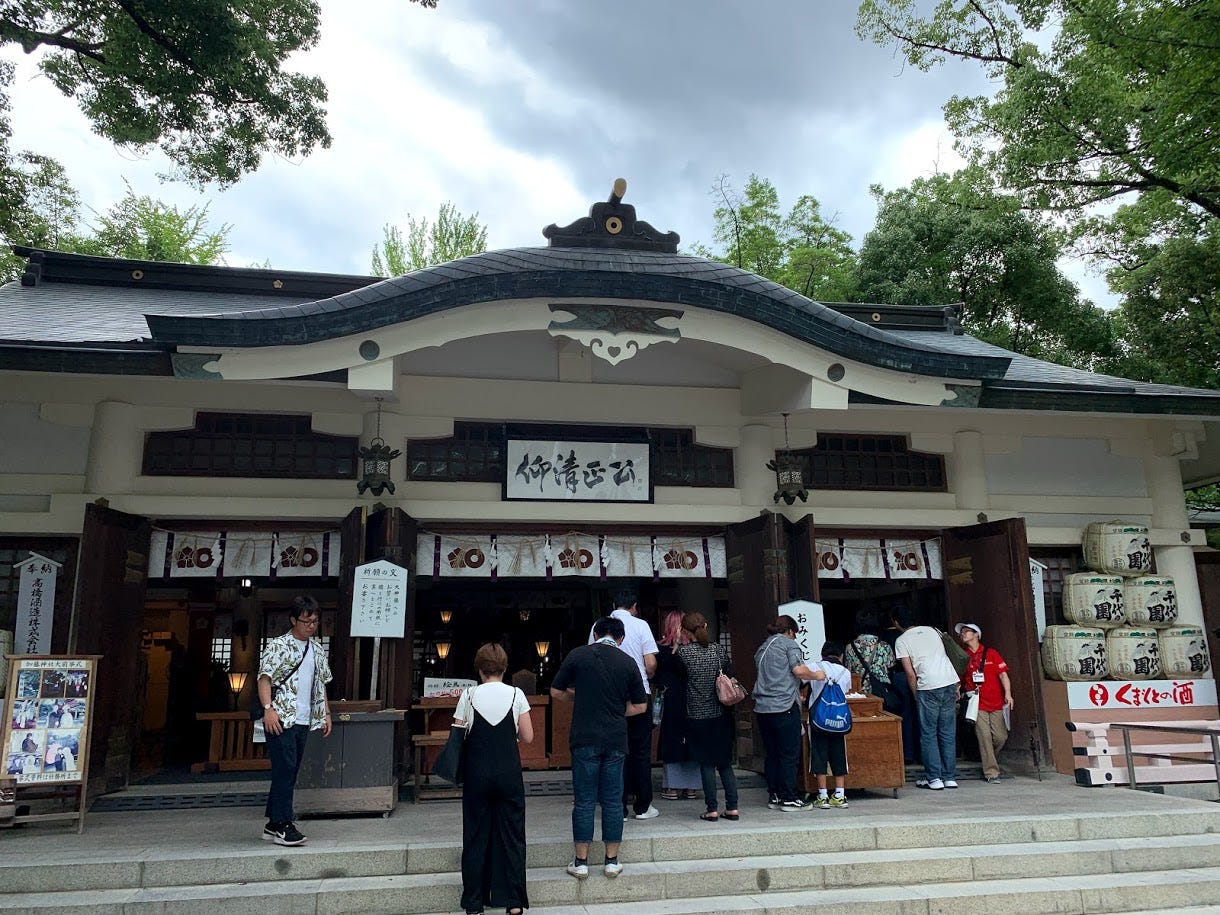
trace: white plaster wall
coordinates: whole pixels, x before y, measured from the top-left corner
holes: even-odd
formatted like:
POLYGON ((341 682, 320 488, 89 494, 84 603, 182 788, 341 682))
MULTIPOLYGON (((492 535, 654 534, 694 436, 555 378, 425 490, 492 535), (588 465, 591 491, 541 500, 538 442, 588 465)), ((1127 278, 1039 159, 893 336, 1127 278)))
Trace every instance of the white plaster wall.
POLYGON ((1130 497, 1146 495, 1143 461, 1135 457, 1114 454, 1106 439, 1038 436, 1022 436, 1020 450, 1001 454, 989 454, 986 459, 987 486, 993 494, 1050 495, 1073 497, 1108 496, 1130 497))
POLYGON ((0 473, 84 474, 90 438, 90 429, 47 422, 41 417, 38 403, 0 402, 0 473))

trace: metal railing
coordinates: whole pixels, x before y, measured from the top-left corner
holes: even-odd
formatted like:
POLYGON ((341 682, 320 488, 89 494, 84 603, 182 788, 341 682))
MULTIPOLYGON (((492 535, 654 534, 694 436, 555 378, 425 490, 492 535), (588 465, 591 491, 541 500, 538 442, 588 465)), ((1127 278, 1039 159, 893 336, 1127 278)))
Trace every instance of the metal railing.
MULTIPOLYGON (((1122 732, 1123 746, 1130 788, 1137 788, 1137 779, 1134 757, 1139 756, 1149 759, 1161 759, 1170 761, 1197 764, 1205 763, 1206 760, 1170 753, 1145 752, 1131 745, 1130 731, 1161 733, 1187 734, 1210 739, 1212 762, 1215 769, 1217 786, 1220 791, 1220 722, 1201 724, 1184 722, 1180 724, 1156 723, 1126 723, 1114 722, 1109 726, 1122 732)), ((1197 754, 1201 755, 1207 751, 1200 748, 1197 754)))

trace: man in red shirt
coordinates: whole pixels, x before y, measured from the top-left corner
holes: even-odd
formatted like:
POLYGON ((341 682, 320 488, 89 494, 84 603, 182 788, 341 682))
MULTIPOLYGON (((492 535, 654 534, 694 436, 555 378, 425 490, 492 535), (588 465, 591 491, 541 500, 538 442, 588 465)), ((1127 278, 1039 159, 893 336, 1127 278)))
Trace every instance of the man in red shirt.
POLYGON ((963 690, 979 692, 979 702, 975 728, 985 778, 988 783, 998 784, 1000 771, 995 754, 1005 745, 1008 735, 1007 713, 1014 707, 1007 665, 998 652, 981 644, 981 628, 975 623, 958 623, 955 629, 968 654, 968 663, 962 678, 963 690))

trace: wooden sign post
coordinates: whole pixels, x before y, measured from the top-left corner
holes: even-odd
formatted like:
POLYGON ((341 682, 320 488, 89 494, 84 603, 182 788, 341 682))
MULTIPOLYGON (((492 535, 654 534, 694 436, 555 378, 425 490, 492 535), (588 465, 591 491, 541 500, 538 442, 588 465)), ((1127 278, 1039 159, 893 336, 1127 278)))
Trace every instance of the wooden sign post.
POLYGON ((84 823, 90 734, 96 688, 95 677, 97 656, 10 655, 9 681, 4 705, 3 744, 4 772, 15 780, 18 796, 23 789, 42 787, 54 789, 74 785, 78 787, 76 811, 36 814, 13 817, 13 823, 70 819, 78 822, 78 833, 83 832, 84 823))

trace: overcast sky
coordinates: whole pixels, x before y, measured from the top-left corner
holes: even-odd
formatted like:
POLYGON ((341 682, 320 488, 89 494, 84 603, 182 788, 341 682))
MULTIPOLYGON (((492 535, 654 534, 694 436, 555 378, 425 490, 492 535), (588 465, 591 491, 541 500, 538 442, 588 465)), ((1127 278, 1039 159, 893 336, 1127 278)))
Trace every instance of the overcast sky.
MULTIPOLYGON (((569 223, 608 195, 614 177, 624 177, 639 217, 682 237, 682 245, 712 242, 712 183, 723 172, 740 188, 751 172, 772 180, 786 210, 801 193, 817 196, 825 213, 859 242, 876 219, 869 184, 893 188, 959 165, 940 108, 949 95, 989 91, 976 69, 952 64, 924 73, 904 65, 892 50, 859 41, 854 32, 856 4, 850 0, 768 0, 751 4, 721 0, 620 0, 616 4, 531 0, 513 3, 443 0, 431 11, 401 0, 322 0, 322 41, 293 64, 326 80, 332 147, 296 161, 268 157, 258 172, 226 191, 205 193, 157 181, 166 165, 159 155, 135 156, 93 136, 72 101, 61 97, 22 55, 13 92, 14 146, 51 154, 63 163, 87 206, 103 211, 123 194, 123 183, 182 205, 210 201, 212 222, 232 224, 230 264, 365 274, 383 223, 405 224, 407 214, 431 218, 446 200, 486 223, 491 248, 543 245, 542 226, 569 223)), ((1106 300, 1103 282, 1074 267, 1068 271, 1096 302, 1106 300)))

